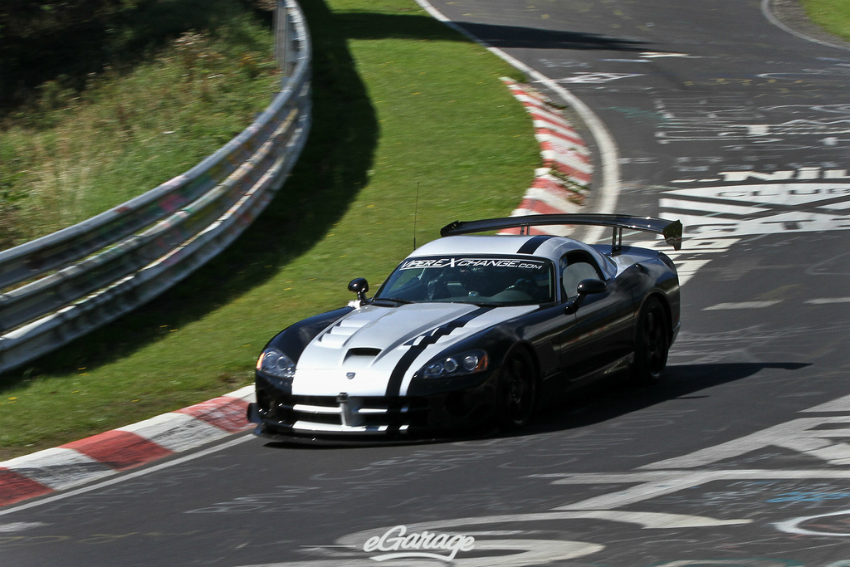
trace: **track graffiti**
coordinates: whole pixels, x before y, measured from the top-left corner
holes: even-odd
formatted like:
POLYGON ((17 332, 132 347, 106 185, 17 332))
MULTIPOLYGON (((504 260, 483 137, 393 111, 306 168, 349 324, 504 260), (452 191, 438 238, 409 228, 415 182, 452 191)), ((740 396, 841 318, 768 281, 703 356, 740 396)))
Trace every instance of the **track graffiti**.
POLYGON ((731 95, 700 99, 661 98, 654 101, 655 111, 665 119, 658 126, 655 135, 657 142, 661 144, 714 141, 721 142, 737 141, 746 142, 748 146, 768 146, 779 151, 786 149, 798 149, 802 147, 823 148, 836 147, 838 140, 850 134, 850 108, 847 104, 757 106, 743 96, 731 95))
MULTIPOLYGON (((843 443, 850 435, 850 396, 802 410, 806 416, 732 441, 679 457, 659 461, 622 473, 538 473, 524 477, 533 481, 543 480, 554 486, 580 485, 612 488, 539 513, 507 513, 420 522, 413 524, 376 527, 342 536, 332 543, 301 548, 301 560, 274 563, 274 567, 328 567, 335 565, 358 567, 375 563, 368 551, 377 549, 373 543, 388 533, 445 534, 442 540, 470 543, 453 557, 454 564, 464 567, 543 565, 600 554, 615 543, 629 542, 630 549, 654 549, 663 542, 665 548, 678 541, 687 546, 693 537, 719 551, 733 553, 742 546, 731 535, 738 526, 752 525, 757 519, 794 512, 793 518, 765 524, 776 531, 761 535, 755 542, 801 549, 833 547, 850 534, 850 510, 834 507, 847 505, 850 495, 850 445, 843 443), (834 468, 776 469, 767 468, 779 454, 763 452, 775 447, 820 460, 834 468), (831 537, 836 543, 807 543, 794 537, 831 537), (642 512, 641 504, 652 501, 666 512, 642 512), (761 467, 752 469, 745 457, 755 454, 761 467), (604 528, 609 522, 622 525, 623 529, 604 528), (634 535, 628 526, 639 527, 642 535, 634 535), (647 530, 668 534, 654 538, 647 530), (689 530, 706 530, 704 536, 689 530), (697 508, 701 514, 686 513, 697 508), (720 468, 741 465, 746 468, 720 468)), ((684 559, 652 563, 658 565, 703 567, 708 565, 758 567, 803 565, 791 559, 721 557, 717 559, 684 559)), ((666 420, 660 413, 658 419, 633 423, 635 427, 652 428, 666 420)), ((427 559, 410 556, 411 565, 427 565, 427 559)), ((421 502, 407 501, 404 506, 417 508, 421 502)), ((417 541, 411 539, 406 549, 411 550, 417 541)), ((600 438, 597 442, 607 446, 608 439, 600 438)))
MULTIPOLYGON (((801 535, 828 537, 850 537, 850 510, 844 510, 836 512, 795 518, 782 522, 775 523, 776 528, 784 532, 801 535)), ((845 564, 850 566, 850 560, 845 564)))
POLYGON ((566 84, 597 84, 606 83, 620 79, 638 77, 644 75, 636 73, 623 73, 601 72, 579 72, 569 77, 555 80, 556 82, 566 84))
MULTIPOLYGON (((688 235, 709 238, 740 237, 744 236, 790 232, 819 232, 850 229, 850 183, 765 183, 757 185, 714 186, 673 190, 665 192, 660 199, 660 208, 664 213, 680 219, 688 228, 688 235)), ((752 172, 742 172, 736 176, 728 176, 729 180, 755 175, 752 172)))
POLYGON ((753 567, 803 567, 803 564, 796 561, 789 561, 773 559, 753 558, 748 559, 692 559, 676 561, 659 564, 656 564, 652 567, 753 567))
MULTIPOLYGON (((676 262, 682 283, 686 282, 719 253, 724 253, 744 238, 765 235, 794 235, 802 233, 819 233, 850 230, 850 175, 848 169, 831 162, 826 167, 819 165, 800 165, 767 171, 757 171, 748 166, 720 171, 713 175, 709 172, 716 164, 716 158, 685 158, 676 169, 681 173, 700 173, 699 177, 679 178, 670 182, 679 188, 664 188, 659 195, 660 217, 680 220, 685 226, 686 243, 680 252, 668 254, 676 262)), ((658 241, 640 241, 634 245, 662 250, 658 241)))

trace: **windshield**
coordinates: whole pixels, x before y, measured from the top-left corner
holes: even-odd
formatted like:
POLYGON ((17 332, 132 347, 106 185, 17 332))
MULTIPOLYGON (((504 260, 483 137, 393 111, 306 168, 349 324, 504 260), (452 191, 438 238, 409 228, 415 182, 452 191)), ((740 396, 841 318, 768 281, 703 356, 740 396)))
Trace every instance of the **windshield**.
POLYGON ((494 256, 441 256, 437 257, 407 259, 394 271, 375 296, 372 301, 429 302, 463 302, 487 305, 527 305, 555 301, 553 269, 549 261, 524 257, 494 256))

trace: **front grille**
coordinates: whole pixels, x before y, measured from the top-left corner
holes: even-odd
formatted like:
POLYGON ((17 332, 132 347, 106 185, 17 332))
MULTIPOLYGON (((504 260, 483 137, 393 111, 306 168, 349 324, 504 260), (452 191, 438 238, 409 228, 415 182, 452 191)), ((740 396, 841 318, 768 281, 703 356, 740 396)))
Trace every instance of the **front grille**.
POLYGON ((365 434, 404 433, 411 427, 426 424, 428 405, 425 398, 396 397, 380 397, 300 396, 296 395, 277 400, 267 417, 289 427, 296 432, 312 433, 365 434))

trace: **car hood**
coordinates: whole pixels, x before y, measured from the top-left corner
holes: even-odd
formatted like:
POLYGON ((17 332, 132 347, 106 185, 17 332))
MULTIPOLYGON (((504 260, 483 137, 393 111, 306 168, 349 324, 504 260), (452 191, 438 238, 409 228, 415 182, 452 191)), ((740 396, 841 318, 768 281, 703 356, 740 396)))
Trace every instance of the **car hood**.
POLYGON ((493 308, 459 303, 422 303, 390 307, 367 305, 353 311, 323 331, 308 344, 299 358, 292 386, 292 393, 296 395, 328 396, 343 393, 356 396, 404 395, 414 373, 446 348, 471 335, 486 328, 535 310, 538 306, 497 307, 493 308))

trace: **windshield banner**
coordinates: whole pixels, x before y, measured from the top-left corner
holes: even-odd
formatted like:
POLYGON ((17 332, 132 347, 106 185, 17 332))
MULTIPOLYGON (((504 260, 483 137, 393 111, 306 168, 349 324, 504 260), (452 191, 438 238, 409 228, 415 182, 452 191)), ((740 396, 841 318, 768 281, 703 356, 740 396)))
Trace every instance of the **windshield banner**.
POLYGON ((410 259, 403 262, 399 269, 401 270, 431 268, 471 268, 484 267, 507 268, 542 270, 545 268, 545 262, 525 259, 503 258, 460 258, 450 257, 448 258, 424 258, 410 259))

